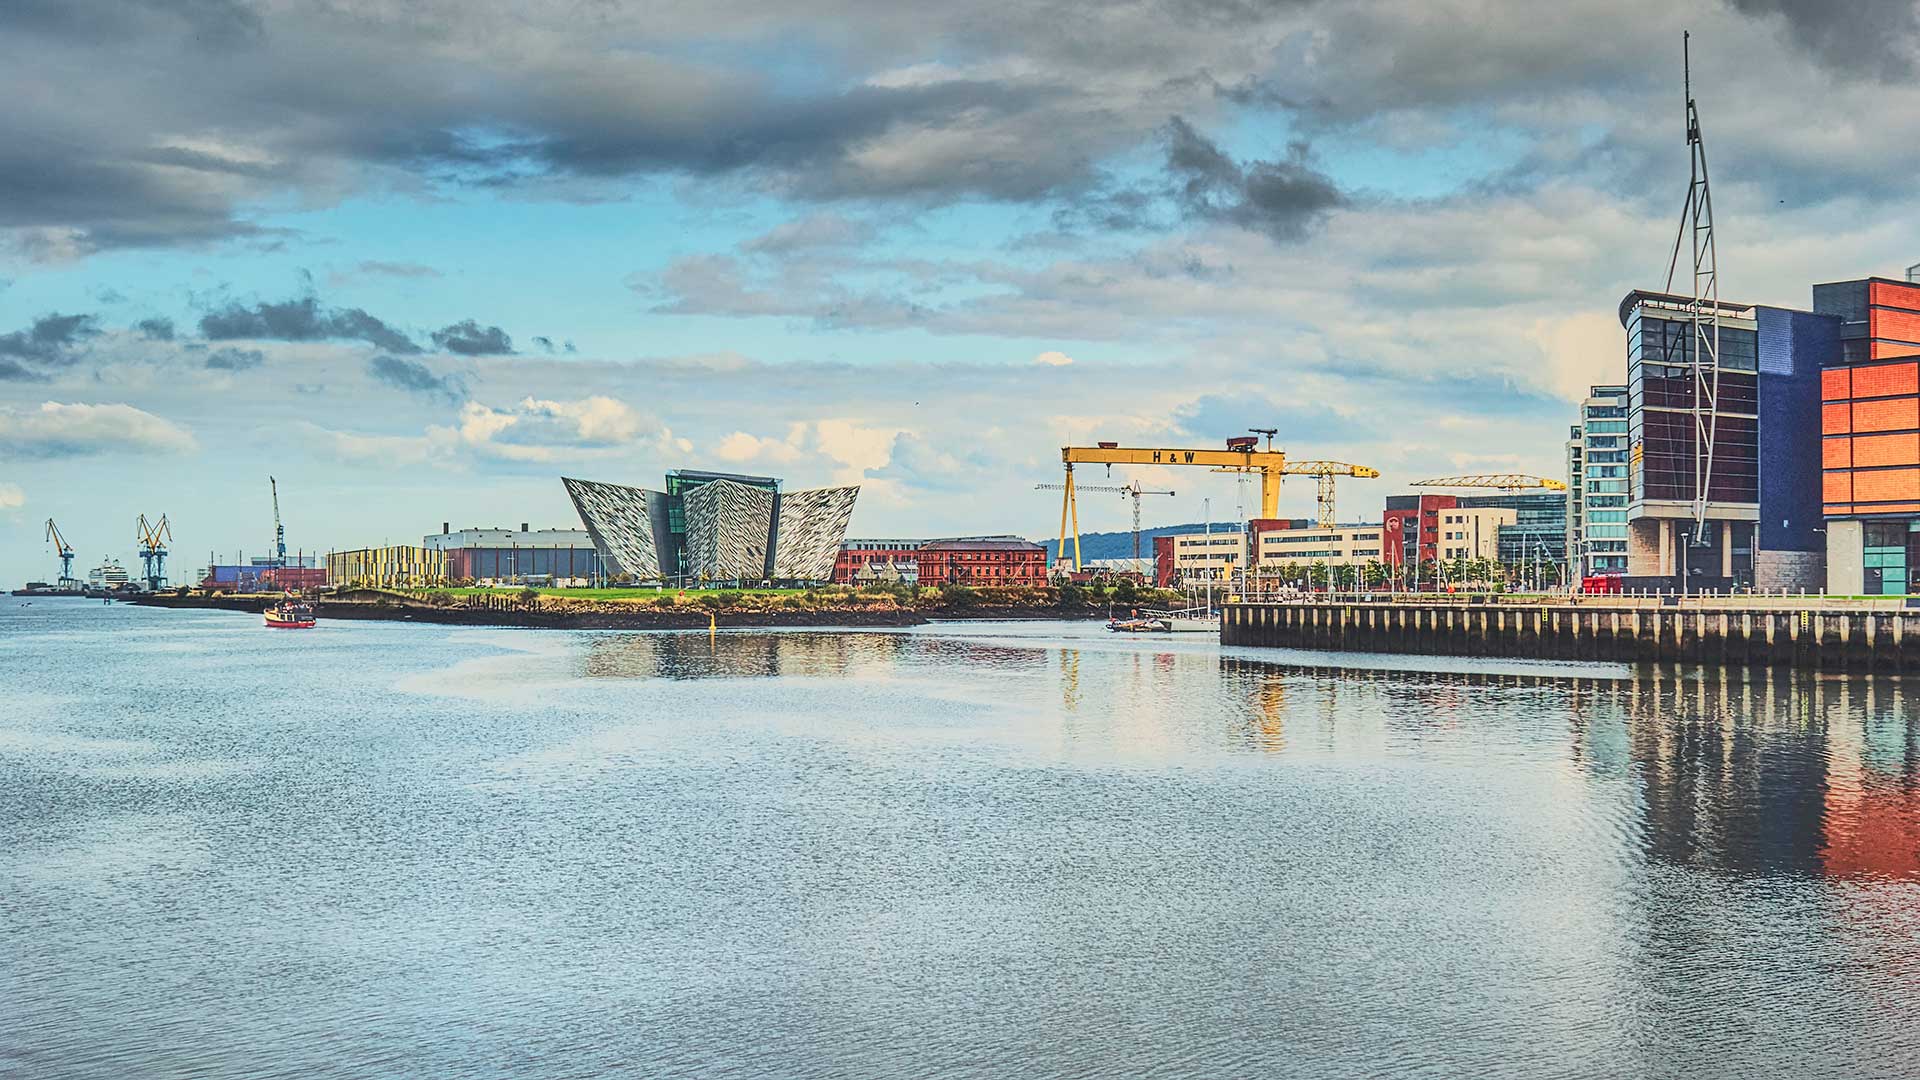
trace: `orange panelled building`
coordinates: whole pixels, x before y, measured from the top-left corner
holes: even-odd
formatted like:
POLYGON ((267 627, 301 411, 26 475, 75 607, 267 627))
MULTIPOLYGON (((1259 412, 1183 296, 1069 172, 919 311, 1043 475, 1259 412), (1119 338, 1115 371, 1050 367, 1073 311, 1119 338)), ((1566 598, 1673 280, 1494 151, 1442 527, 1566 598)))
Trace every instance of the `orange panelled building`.
POLYGON ((1827 527, 1829 593, 1897 594, 1920 590, 1920 283, 1870 278, 1813 286, 1815 311, 1841 318, 1841 365, 1822 371, 1822 498, 1827 527))

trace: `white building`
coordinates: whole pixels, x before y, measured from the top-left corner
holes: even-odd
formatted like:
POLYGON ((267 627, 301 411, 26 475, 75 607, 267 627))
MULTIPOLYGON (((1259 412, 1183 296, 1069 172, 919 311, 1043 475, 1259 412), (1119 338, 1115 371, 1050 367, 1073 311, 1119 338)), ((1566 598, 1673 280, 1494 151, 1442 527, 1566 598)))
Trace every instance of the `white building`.
POLYGON ((1376 522, 1340 525, 1324 528, 1305 523, 1287 523, 1287 527, 1261 528, 1256 533, 1256 565, 1269 569, 1289 563, 1340 566, 1365 565, 1382 559, 1382 524, 1376 522))
POLYGON ((1497 559, 1499 555, 1499 535, 1501 526, 1514 526, 1517 521, 1517 510, 1506 507, 1456 507, 1438 511, 1438 535, 1435 548, 1441 560, 1468 559, 1497 559))
POLYGON ((1230 578, 1246 562, 1246 547, 1243 535, 1237 531, 1221 531, 1210 533, 1176 534, 1172 536, 1174 571, 1180 580, 1189 581, 1230 578))

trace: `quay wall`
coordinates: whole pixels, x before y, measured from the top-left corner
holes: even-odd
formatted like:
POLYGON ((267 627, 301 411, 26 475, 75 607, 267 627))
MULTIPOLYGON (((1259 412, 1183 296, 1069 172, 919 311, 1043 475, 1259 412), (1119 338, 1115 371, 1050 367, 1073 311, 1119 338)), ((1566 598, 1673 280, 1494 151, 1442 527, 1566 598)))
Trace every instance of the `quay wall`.
POLYGON ((1871 672, 1920 672, 1920 610, 1845 610, 1814 607, 1636 607, 1563 604, 1402 603, 1355 601, 1351 602, 1250 602, 1229 604, 1222 611, 1221 640, 1224 645, 1390 653, 1745 666, 1777 666, 1871 672))

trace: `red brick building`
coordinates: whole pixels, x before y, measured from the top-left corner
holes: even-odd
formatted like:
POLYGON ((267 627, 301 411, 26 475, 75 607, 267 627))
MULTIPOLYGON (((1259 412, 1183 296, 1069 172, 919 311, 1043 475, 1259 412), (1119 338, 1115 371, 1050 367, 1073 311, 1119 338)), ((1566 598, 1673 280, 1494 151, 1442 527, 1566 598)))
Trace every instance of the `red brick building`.
POLYGON ((1410 561, 1437 561, 1440 532, 1439 511, 1455 508, 1459 501, 1455 495, 1414 495, 1388 496, 1383 519, 1381 557, 1383 562, 1392 566, 1405 566, 1410 561))
POLYGON ((925 540, 915 539, 851 539, 842 542, 834 563, 832 582, 841 585, 860 583, 890 573, 897 574, 902 582, 913 583, 917 578, 918 553, 925 540))
POLYGON ((1048 583, 1045 547, 1016 537, 990 537, 927 541, 917 551, 919 585, 935 587, 950 584, 985 586, 1042 586, 1048 583))

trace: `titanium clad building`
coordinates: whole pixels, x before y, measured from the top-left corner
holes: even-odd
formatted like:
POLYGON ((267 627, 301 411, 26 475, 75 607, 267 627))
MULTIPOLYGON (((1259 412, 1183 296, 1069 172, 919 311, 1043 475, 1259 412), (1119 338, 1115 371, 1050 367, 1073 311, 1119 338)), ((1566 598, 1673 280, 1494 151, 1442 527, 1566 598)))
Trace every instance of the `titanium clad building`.
POLYGON ((848 527, 859 488, 854 486, 781 492, 776 478, 680 470, 668 473, 665 492, 565 478, 562 483, 613 577, 636 581, 695 581, 751 584, 766 581, 824 582, 832 579, 836 554, 848 527))

